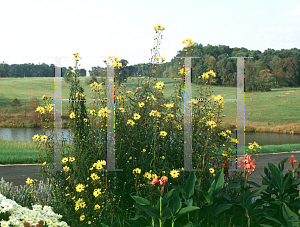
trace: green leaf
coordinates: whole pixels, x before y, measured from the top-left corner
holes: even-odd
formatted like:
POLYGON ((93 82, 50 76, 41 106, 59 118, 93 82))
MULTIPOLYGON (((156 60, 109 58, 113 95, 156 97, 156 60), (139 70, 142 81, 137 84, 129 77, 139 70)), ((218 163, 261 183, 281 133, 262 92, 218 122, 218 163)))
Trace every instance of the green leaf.
POLYGON ((254 197, 258 196, 261 192, 267 188, 268 188, 268 185, 262 185, 261 187, 256 190, 251 192, 252 193, 247 194, 245 199, 248 200, 252 199, 254 197))
POLYGON ((233 182, 229 182, 228 184, 228 188, 231 189, 237 189, 241 187, 241 185, 237 183, 233 182))
POLYGON ((263 217, 269 220, 276 222, 277 224, 284 225, 282 223, 275 218, 272 217, 268 215, 264 215, 263 217))
POLYGON ((134 207, 136 207, 144 211, 151 217, 159 218, 159 211, 155 209, 150 205, 141 205, 138 203, 134 205, 136 206, 134 207))
POLYGON ((181 216, 196 210, 201 209, 199 207, 195 206, 189 206, 187 207, 186 207, 180 210, 180 211, 176 217, 176 219, 181 216))
POLYGON ((193 198, 192 198, 188 200, 183 203, 186 204, 188 206, 192 206, 193 204, 193 198))
POLYGON ((264 171, 265 175, 269 177, 269 170, 265 167, 264 166, 264 171))
POLYGON ((283 175, 281 171, 273 164, 269 162, 268 161, 268 165, 271 172, 273 176, 272 178, 272 182, 276 188, 277 187, 279 189, 283 188, 282 187, 283 175))
POLYGON ((260 187, 262 186, 260 185, 259 185, 256 183, 252 181, 248 181, 248 183, 255 186, 259 188, 260 187))
POLYGON ((279 170, 280 168, 281 173, 284 169, 284 164, 288 159, 288 157, 279 162, 278 167, 279 170))
POLYGON ((139 218, 143 218, 147 220, 149 220, 147 218, 142 215, 136 215, 136 216, 128 220, 137 220, 139 218))
POLYGON ((213 199, 212 195, 207 192, 201 191, 200 189, 200 191, 206 199, 208 203, 208 205, 211 205, 213 203, 213 199))
POLYGON ((151 205, 150 201, 147 200, 147 199, 140 197, 136 196, 132 196, 130 195, 135 201, 141 205, 151 205))
POLYGON ((218 191, 222 189, 224 184, 224 180, 223 167, 222 170, 218 172, 214 178, 213 182, 209 190, 208 189, 208 193, 214 197, 218 192, 218 191))
POLYGON ((285 203, 283 203, 282 210, 283 215, 287 222, 288 220, 289 222, 289 218, 294 217, 295 217, 297 222, 299 221, 298 216, 298 215, 293 212, 285 203))
POLYGON ((191 171, 188 179, 186 183, 186 186, 184 190, 182 190, 184 199, 185 201, 189 199, 194 193, 194 189, 196 181, 195 171, 191 171))
POLYGON ((173 216, 175 216, 178 212, 180 209, 182 205, 181 206, 181 201, 179 196, 172 196, 174 197, 170 200, 169 205, 168 207, 173 216))
MULTIPOLYGON (((175 190, 173 189, 169 191, 163 196, 162 202, 162 206, 163 208, 166 203, 167 203, 174 193, 175 190)), ((160 201, 159 199, 154 208, 158 210, 159 208, 160 201)))
POLYGON ((292 184, 292 186, 297 185, 300 183, 300 177, 298 178, 292 182, 291 186, 292 184))
POLYGON ((215 213, 211 216, 214 217, 222 212, 231 208, 232 206, 232 204, 222 204, 218 206, 217 206, 215 210, 213 212, 215 213))
POLYGON ((172 215, 170 209, 167 207, 166 206, 163 210, 162 219, 163 224, 167 218, 168 220, 171 216, 172 215))

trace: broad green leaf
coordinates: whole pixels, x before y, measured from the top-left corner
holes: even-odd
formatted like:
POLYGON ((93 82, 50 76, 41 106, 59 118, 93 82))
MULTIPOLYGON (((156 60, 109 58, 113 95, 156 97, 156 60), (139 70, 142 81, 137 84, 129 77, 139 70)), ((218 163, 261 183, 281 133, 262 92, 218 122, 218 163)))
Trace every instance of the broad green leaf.
POLYGON ((196 179, 195 172, 193 171, 191 171, 188 179, 186 183, 186 186, 184 190, 183 196, 185 201, 189 199, 194 193, 194 188, 196 183, 196 179))
POLYGON ((229 182, 228 184, 228 188, 231 189, 236 189, 241 187, 241 185, 237 183, 233 182, 229 182))
POLYGON ((262 186, 260 185, 259 185, 256 183, 252 181, 247 181, 248 183, 255 186, 259 188, 260 187, 262 186))
POLYGON ((282 172, 284 168, 284 164, 288 159, 288 157, 279 162, 278 166, 278 170, 279 168, 281 172, 282 172))
POLYGON ((283 215, 286 220, 289 221, 289 218, 294 217, 295 217, 297 222, 299 221, 298 216, 298 215, 293 212, 285 203, 283 203, 282 210, 283 215))
POLYGON ((284 225, 282 223, 275 218, 272 217, 268 215, 264 215, 263 217, 269 220, 276 222, 277 224, 284 225))
POLYGON ((292 182, 291 186, 292 184, 292 186, 297 185, 300 183, 300 177, 298 178, 292 182))
POLYGON ((213 182, 209 190, 208 189, 208 193, 214 197, 218 192, 219 190, 223 188, 224 184, 224 179, 223 168, 222 170, 218 172, 214 178, 213 182))
POLYGON ((136 215, 136 216, 130 219, 131 220, 136 220, 140 218, 145 218, 143 219, 149 220, 147 218, 142 215, 136 215))
POLYGON ((149 216, 157 218, 159 218, 159 211, 155 209, 150 205, 141 205, 138 203, 134 205, 136 206, 134 207, 136 207, 146 212, 149 216))
POLYGON ((222 212, 231 208, 232 204, 222 204, 218 206, 217 206, 215 210, 214 209, 212 217, 214 217, 222 212))
POLYGON ((147 200, 147 199, 140 197, 136 196, 132 196, 130 195, 135 201, 141 205, 151 205, 150 201, 147 200))
MULTIPOLYGON (((174 193, 175 190, 173 189, 169 191, 163 196, 162 205, 163 208, 166 203, 167 203, 174 193)), ((160 200, 159 199, 155 206, 155 209, 159 209, 160 200)))
POLYGON ((207 192, 201 191, 200 189, 200 191, 206 199, 208 203, 208 205, 211 205, 213 203, 213 199, 212 195, 207 192))
POLYGON ((265 167, 264 166, 264 171, 265 175, 269 177, 269 170, 265 167))
POLYGON ((267 188, 268 188, 268 185, 262 185, 261 187, 256 190, 251 192, 252 193, 246 194, 246 198, 244 199, 248 200, 252 199, 254 197, 258 196, 261 192, 267 188))
POLYGON ((167 207, 166 206, 163 210, 162 219, 163 224, 165 221, 165 220, 169 219, 172 215, 170 209, 167 207))
POLYGON ((193 204, 193 198, 190 198, 190 199, 184 202, 184 204, 186 204, 188 206, 192 206, 193 204))
POLYGON ((178 212, 180 209, 182 205, 181 206, 181 201, 179 196, 173 196, 169 203, 168 209, 169 208, 173 216, 175 216, 178 212))
POLYGON ((279 189, 283 188, 282 187, 283 175, 281 171, 273 164, 269 162, 268 161, 268 165, 271 172, 273 176, 272 179, 272 183, 275 184, 273 185, 279 189))
POLYGON ((182 208, 176 217, 176 219, 181 216, 196 210, 199 210, 200 208, 196 206, 187 206, 189 207, 182 208))

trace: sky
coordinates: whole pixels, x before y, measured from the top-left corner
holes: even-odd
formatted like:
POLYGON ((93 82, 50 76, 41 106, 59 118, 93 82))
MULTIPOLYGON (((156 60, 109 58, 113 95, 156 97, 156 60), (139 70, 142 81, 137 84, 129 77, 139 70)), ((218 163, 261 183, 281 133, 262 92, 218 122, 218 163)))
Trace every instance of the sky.
POLYGON ((0 0, 0 9, 1 32, 0 39, 0 61, 9 64, 22 64, 26 63, 43 64, 55 64, 54 57, 63 57, 62 66, 69 67, 75 67, 74 53, 78 53, 81 58, 79 62, 79 68, 85 68, 88 76, 92 66, 106 67, 102 60, 107 60, 109 56, 114 56, 119 59, 126 59, 132 65, 139 63, 150 63, 151 50, 156 44, 154 26, 159 23, 165 28, 161 42, 159 53, 168 62, 175 57, 178 51, 183 49, 187 45, 181 44, 186 37, 198 44, 207 45, 225 45, 231 48, 237 47, 263 51, 269 48, 277 50, 285 49, 300 48, 300 1, 296 0, 243 0, 218 0, 184 0, 111 0, 107 1, 99 0, 25 0, 0 0))

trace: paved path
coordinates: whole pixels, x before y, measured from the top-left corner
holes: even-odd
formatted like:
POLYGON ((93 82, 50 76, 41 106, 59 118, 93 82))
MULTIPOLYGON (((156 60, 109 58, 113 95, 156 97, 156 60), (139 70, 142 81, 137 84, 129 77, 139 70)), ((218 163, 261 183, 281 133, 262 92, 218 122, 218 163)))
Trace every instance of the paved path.
MULTIPOLYGON (((7 182, 12 182, 14 186, 26 185, 26 181, 28 177, 31 179, 37 179, 39 184, 42 179, 42 175, 39 171, 41 164, 22 164, 20 165, 0 165, 0 181, 2 177, 7 182)), ((279 162, 286 157, 290 158, 285 162, 285 169, 282 173, 284 174, 288 172, 286 169, 291 169, 291 165, 288 163, 290 159, 291 155, 294 155, 295 159, 300 161, 300 151, 296 152, 290 152, 277 154, 273 154, 255 155, 251 158, 255 158, 256 170, 249 176, 249 180, 253 181, 260 185, 262 184, 262 179, 261 175, 265 176, 264 171, 264 166, 268 167, 268 161, 272 163, 277 167, 279 162)), ((235 160, 235 156, 231 157, 232 165, 229 171, 241 171, 241 167, 236 169, 235 160)), ((253 185, 253 189, 257 189, 253 185)))

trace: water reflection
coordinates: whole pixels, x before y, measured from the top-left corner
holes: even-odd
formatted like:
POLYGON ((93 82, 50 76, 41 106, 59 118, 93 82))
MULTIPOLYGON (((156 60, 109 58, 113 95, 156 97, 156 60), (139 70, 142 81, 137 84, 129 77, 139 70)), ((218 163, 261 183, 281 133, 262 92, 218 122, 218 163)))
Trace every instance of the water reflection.
MULTIPOLYGON (((256 142, 261 146, 266 145, 270 145, 291 144, 299 144, 300 139, 300 135, 290 134, 285 134, 263 133, 256 133, 246 132, 246 140, 245 144, 256 142)), ((40 135, 44 135, 43 129, 27 128, 0 128, 0 140, 24 141, 33 141, 32 137, 37 134, 40 135)), ((67 143, 70 143, 69 138, 69 133, 68 129, 62 129, 63 136, 66 140, 67 143)), ((50 130, 48 129, 44 131, 47 136, 50 136, 50 130)), ((177 135, 175 133, 169 135, 170 137, 174 137, 177 135)), ((236 138, 236 134, 232 134, 232 138, 236 138)), ((73 140, 71 137, 71 143, 73 140)), ((181 140, 183 141, 183 137, 181 140)), ((173 139, 170 140, 173 141, 173 139)))

